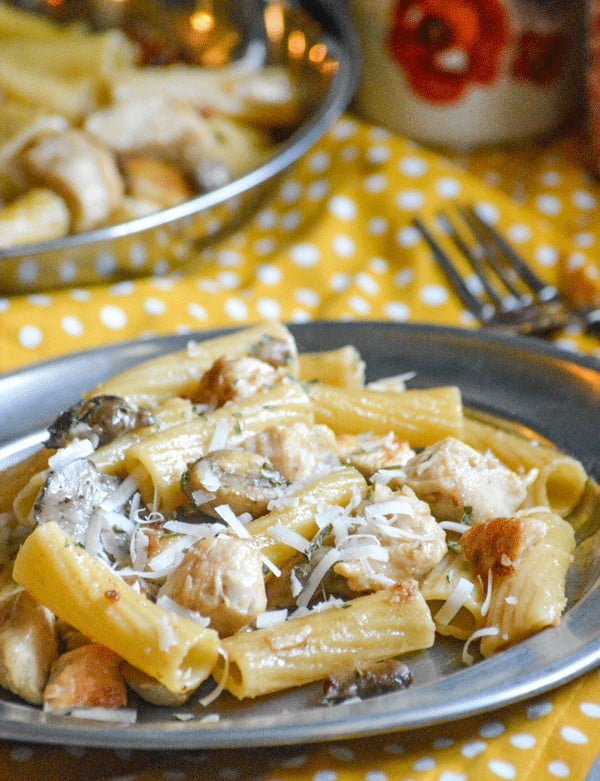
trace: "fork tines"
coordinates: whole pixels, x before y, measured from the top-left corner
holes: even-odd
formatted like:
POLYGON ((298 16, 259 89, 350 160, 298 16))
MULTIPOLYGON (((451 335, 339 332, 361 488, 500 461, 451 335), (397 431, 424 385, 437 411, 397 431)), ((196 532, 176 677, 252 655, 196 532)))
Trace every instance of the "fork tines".
POLYGON ((494 325, 529 333, 541 333, 562 327, 568 319, 556 287, 543 281, 495 228, 484 220, 471 207, 456 207, 453 217, 447 212, 440 212, 432 226, 428 227, 422 219, 416 218, 415 224, 466 307, 485 325, 494 325), (451 251, 446 250, 440 232, 451 240, 451 251))

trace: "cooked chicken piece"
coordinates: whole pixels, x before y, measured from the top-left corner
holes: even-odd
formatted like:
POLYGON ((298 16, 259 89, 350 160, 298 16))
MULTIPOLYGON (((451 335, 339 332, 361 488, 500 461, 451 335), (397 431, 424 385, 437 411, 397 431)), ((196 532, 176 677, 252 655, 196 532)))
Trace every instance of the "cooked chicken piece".
POLYGON ((34 187, 19 195, 0 209, 0 248, 5 248, 60 238, 68 234, 71 223, 71 215, 66 202, 56 193, 52 190, 39 187, 34 187))
POLYGON ((337 436, 337 442, 341 460, 352 465, 368 478, 380 469, 404 466, 415 454, 406 440, 397 437, 392 431, 387 436, 383 437, 370 433, 356 435, 346 434, 337 436))
POLYGON ((127 706, 127 689, 120 669, 122 662, 120 657, 104 645, 97 643, 91 643, 67 652, 59 656, 52 666, 48 680, 43 692, 44 709, 56 713, 65 713, 75 708, 98 707, 115 708, 127 706))
POLYGON ((162 592, 183 606, 210 618, 212 627, 223 636, 230 635, 253 622, 258 614, 266 609, 266 596, 260 551, 253 540, 231 537, 214 537, 200 540, 187 551, 181 563, 167 578, 162 592))
POLYGON ((128 195, 138 200, 155 203, 160 208, 167 208, 187 200, 195 195, 195 190, 191 187, 187 178, 177 166, 170 162, 139 154, 132 154, 124 157, 122 163, 128 195))
POLYGON ((544 537, 548 526, 541 520, 528 516, 523 517, 502 517, 492 518, 474 526, 461 536, 461 545, 466 556, 472 561, 476 574, 480 576, 485 584, 490 569, 495 575, 502 576, 513 574, 521 557, 525 551, 544 537))
POLYGON ((43 700, 42 694, 51 665, 57 656, 58 650, 54 617, 51 612, 41 605, 24 590, 20 589, 0 602, 0 685, 8 689, 30 703, 40 705, 43 700))
POLYGON ((123 199, 124 186, 113 153, 82 131, 71 129, 64 132, 40 139, 26 150, 21 158, 23 168, 32 181, 57 191, 66 200, 72 214, 72 228, 76 231, 90 230, 106 222, 112 211, 118 207, 123 199))
POLYGON ((271 387, 280 375, 276 369, 268 363, 253 357, 245 357, 233 358, 222 356, 216 360, 208 371, 204 373, 195 389, 189 396, 192 402, 206 404, 211 407, 218 408, 227 402, 249 397, 262 388, 271 387))
POLYGON ((383 486, 377 486, 362 508, 363 518, 352 531, 374 537, 387 552, 387 560, 381 561, 367 557, 341 562, 335 565, 334 571, 348 579, 348 585, 355 591, 371 591, 385 588, 409 578, 420 579, 430 571, 445 555, 447 548, 444 531, 433 517, 427 504, 419 499, 409 487, 405 486, 399 491, 393 492, 383 486))
POLYGON ((310 426, 300 421, 287 426, 276 426, 268 428, 246 441, 244 447, 263 456, 290 482, 301 481, 330 470, 341 465, 334 433, 325 425, 310 426))
POLYGON ((182 487, 187 496, 205 512, 213 513, 213 508, 221 504, 228 504, 237 516, 248 511, 254 519, 264 514, 270 501, 281 496, 287 485, 287 481, 264 457, 250 452, 224 449, 213 451, 193 464, 182 477, 182 487), (213 500, 205 496, 206 492, 215 496, 213 500), (201 501, 197 501, 200 494, 201 501))
POLYGON ((151 411, 117 396, 107 395, 99 395, 79 402, 60 414, 48 429, 50 436, 45 444, 50 448, 61 448, 76 440, 89 439, 95 447, 106 444, 122 434, 155 423, 155 418, 151 411))
POLYGON ((184 704, 191 696, 195 692, 192 688, 184 692, 172 692, 156 679, 150 676, 125 661, 120 671, 128 687, 146 701, 152 704, 160 706, 176 706, 184 704))
POLYGON ((288 366, 295 363, 297 356, 295 345, 292 339, 272 338, 274 337, 265 334, 263 338, 253 351, 253 357, 264 362, 269 364, 275 368, 288 366))
POLYGON ((525 499, 527 491, 525 481, 518 475, 510 470, 491 453, 482 454, 457 439, 448 437, 422 451, 408 462, 404 470, 405 481, 419 497, 429 504, 433 513, 438 519, 460 521, 465 513, 470 515, 471 522, 477 523, 489 518, 512 515, 525 499))
POLYGON ((215 142, 214 131, 206 120, 193 108, 187 104, 156 96, 148 98, 119 102, 90 114, 84 124, 86 130, 115 153, 122 154, 134 153, 154 155, 173 162, 189 173, 203 190, 213 189, 231 180, 231 173, 224 150, 220 150, 215 142))
POLYGON ((99 472, 93 463, 85 459, 78 459, 57 470, 50 471, 34 505, 32 513, 34 522, 40 524, 55 520, 76 542, 83 543, 90 518, 103 501, 115 491, 121 481, 116 477, 99 472))

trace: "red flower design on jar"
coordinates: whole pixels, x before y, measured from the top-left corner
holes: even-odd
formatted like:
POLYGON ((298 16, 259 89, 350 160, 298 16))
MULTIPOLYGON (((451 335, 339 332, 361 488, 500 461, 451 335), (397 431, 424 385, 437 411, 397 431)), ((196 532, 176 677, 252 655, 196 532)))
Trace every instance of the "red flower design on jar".
POLYGON ((544 84, 551 83, 559 74, 562 69, 569 46, 569 40, 566 34, 559 32, 541 32, 529 30, 522 33, 518 39, 516 57, 511 73, 517 78, 544 84))
POLYGON ((511 37, 508 12, 500 0, 398 0, 392 13, 389 41, 390 52, 404 68, 411 86, 416 93, 432 102, 454 102, 460 98, 470 84, 488 84, 494 81, 499 71, 501 56, 511 37))

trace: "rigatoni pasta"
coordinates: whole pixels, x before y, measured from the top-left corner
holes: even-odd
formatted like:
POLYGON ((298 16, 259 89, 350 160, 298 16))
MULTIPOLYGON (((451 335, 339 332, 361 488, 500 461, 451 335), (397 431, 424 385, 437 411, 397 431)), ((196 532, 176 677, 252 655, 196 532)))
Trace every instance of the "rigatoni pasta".
MULTIPOLYGON (((152 359, 103 382, 52 424, 46 448, 0 474, 4 529, 0 611, 15 599, 27 598, 40 615, 48 616, 60 650, 94 644, 83 660, 117 656, 124 664, 111 667, 111 690, 119 692, 126 686, 151 703, 181 705, 210 677, 215 688, 199 701, 200 707, 225 691, 239 699, 258 697, 358 669, 380 692, 392 679, 377 683, 378 665, 431 647, 437 635, 456 639, 466 664, 474 661, 477 642, 484 657, 557 623, 566 605, 565 581, 574 546, 573 528, 562 516, 576 500, 586 473, 576 460, 467 416, 458 387, 406 389, 410 374, 366 384, 364 361, 354 346, 300 355, 291 332, 279 323, 265 323, 152 359)), ((49 710, 59 707, 54 685, 43 687, 49 665, 66 677, 95 666, 40 652, 36 687, 24 687, 13 674, 0 677, 0 684, 49 710)), ((92 691, 77 707, 96 706, 100 681, 92 691)))

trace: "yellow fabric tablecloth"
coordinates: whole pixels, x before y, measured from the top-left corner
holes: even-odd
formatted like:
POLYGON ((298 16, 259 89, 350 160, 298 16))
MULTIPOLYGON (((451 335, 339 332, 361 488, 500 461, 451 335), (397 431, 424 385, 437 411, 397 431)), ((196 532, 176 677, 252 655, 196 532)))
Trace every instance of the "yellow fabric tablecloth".
MULTIPOLYGON (((336 123, 321 142, 285 178, 275 195, 243 228, 191 260, 187 273, 87 288, 0 299, 0 373, 51 357, 120 340, 227 325, 242 325, 266 318, 297 322, 319 319, 376 319, 429 322, 477 327, 452 292, 411 222, 416 215, 456 199, 466 200, 484 210, 548 280, 566 282, 584 275, 594 286, 599 275, 594 260, 600 245, 599 186, 585 173, 578 136, 523 150, 484 152, 452 160, 347 116, 336 123)), ((137 752, 0 743, 0 779, 107 779, 135 781, 190 779, 262 779, 269 781, 487 781, 493 779, 587 779, 600 746, 600 671, 594 671, 547 695, 475 718, 421 730, 316 746, 230 751, 137 752)), ((553 337, 562 348, 600 356, 600 341, 571 328, 553 337)))

